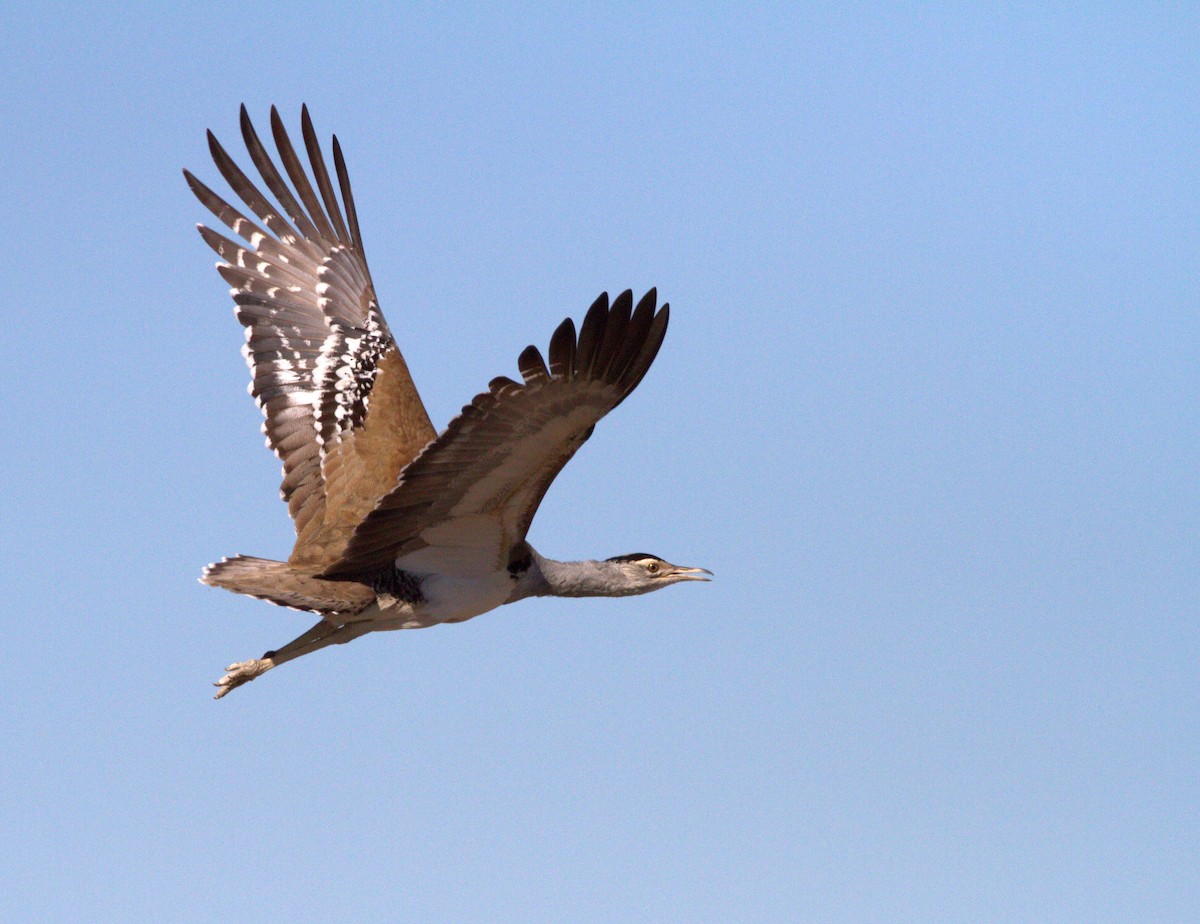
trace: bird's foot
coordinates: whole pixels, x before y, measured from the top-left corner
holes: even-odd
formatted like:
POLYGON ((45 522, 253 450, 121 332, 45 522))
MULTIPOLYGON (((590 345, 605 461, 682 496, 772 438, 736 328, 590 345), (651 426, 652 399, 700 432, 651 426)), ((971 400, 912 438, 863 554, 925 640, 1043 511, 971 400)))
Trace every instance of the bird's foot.
POLYGON ((218 681, 213 684, 218 690, 213 699, 220 699, 234 689, 254 679, 263 673, 275 666, 269 655, 259 659, 253 659, 229 665, 226 669, 227 673, 218 681))

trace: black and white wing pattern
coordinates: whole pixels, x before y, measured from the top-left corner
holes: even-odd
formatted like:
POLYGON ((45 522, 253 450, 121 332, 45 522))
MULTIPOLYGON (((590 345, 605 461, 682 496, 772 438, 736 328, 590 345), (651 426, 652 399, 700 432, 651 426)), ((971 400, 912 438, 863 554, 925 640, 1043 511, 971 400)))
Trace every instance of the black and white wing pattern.
POLYGON ((209 147, 217 168, 254 217, 239 211, 185 170, 186 181, 203 204, 244 243, 200 225, 201 236, 223 258, 217 269, 231 287, 237 317, 246 329, 245 355, 253 376, 250 390, 265 415, 266 443, 283 462, 282 498, 287 502, 298 533, 290 564, 316 570, 337 560, 355 527, 395 485, 400 472, 436 434, 376 300, 364 253, 356 210, 340 146, 333 140, 334 163, 344 216, 306 107, 302 111, 302 136, 316 186, 315 190, 274 107, 271 111, 272 133, 287 180, 280 172, 260 140, 243 105, 240 130, 253 163, 278 207, 247 177, 209 131, 209 147))
POLYGON ((591 433, 596 423, 628 396, 648 370, 665 336, 670 309, 665 303, 656 313, 656 291, 651 289, 633 309, 631 291, 624 292, 610 305, 606 293, 591 306, 577 336, 570 318, 555 331, 549 347, 549 367, 536 347, 530 346, 518 358, 523 384, 501 376, 464 408, 461 414, 404 470, 399 485, 386 496, 355 531, 340 559, 323 573, 327 577, 347 577, 378 572, 404 556, 409 567, 468 577, 506 568, 524 549, 524 539, 534 515, 550 483, 591 433))

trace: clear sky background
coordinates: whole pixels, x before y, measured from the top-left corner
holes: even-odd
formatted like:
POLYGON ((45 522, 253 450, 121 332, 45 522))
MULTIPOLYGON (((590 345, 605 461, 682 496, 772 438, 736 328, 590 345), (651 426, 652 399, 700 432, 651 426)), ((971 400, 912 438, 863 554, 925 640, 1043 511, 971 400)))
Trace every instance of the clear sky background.
POLYGON ((0 919, 60 921, 1192 921, 1200 902, 1200 414, 1200 214, 1200 15, 1189 5, 861 6, 705 10, 643 3, 551 11, 538 5, 397 11, 374 6, 233 4, 166 13, 164 3, 67 9, 9 2, 0 13, 4 410, 0 755, 0 919), (238 352, 243 334, 194 224, 208 217, 183 184, 181 166, 218 185, 203 137, 209 127, 243 160, 236 109, 244 100, 262 127, 273 102, 296 128, 301 101, 345 146, 373 273, 387 315, 438 426, 569 314, 579 319, 598 292, 655 287, 673 305, 671 329, 654 369, 560 476, 532 528, 534 545, 559 559, 644 551, 716 571, 717 581, 624 600, 531 600, 454 627, 372 636, 291 664, 215 704, 210 685, 225 665, 290 640, 310 618, 198 585, 199 568, 227 553, 287 557, 292 533, 238 352))

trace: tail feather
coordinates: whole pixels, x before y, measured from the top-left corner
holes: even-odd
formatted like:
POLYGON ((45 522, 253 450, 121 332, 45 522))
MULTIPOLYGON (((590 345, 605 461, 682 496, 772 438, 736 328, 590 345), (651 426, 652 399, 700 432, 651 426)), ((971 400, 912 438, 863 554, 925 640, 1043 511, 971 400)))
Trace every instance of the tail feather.
POLYGON ((285 562, 240 555, 207 566, 202 572, 201 583, 252 596, 282 606, 325 614, 338 613, 357 613, 369 606, 376 596, 372 587, 356 581, 328 580, 314 577, 294 569, 285 562))

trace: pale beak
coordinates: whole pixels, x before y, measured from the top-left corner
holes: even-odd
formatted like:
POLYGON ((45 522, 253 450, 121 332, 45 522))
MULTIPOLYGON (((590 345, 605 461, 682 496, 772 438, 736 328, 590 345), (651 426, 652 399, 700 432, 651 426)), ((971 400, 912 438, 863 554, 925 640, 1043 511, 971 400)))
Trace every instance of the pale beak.
POLYGON ((702 581, 706 582, 710 580, 712 576, 712 572, 706 569, 671 565, 671 569, 666 576, 681 580, 702 581))

